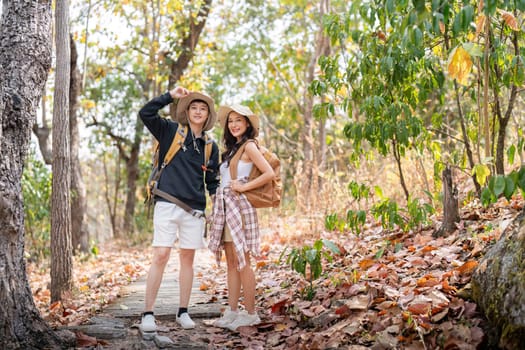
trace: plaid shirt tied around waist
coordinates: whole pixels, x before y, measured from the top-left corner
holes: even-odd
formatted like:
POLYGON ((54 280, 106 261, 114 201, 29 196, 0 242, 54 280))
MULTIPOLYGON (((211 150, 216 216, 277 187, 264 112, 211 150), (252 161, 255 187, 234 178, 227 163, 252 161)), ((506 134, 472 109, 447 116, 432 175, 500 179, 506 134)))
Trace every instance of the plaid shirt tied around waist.
POLYGON ((232 191, 230 187, 217 189, 213 208, 212 223, 208 247, 216 256, 218 266, 221 260, 223 244, 222 237, 226 223, 229 228, 231 233, 234 247, 238 258, 238 271, 242 270, 246 266, 245 252, 249 251, 252 256, 256 257, 260 255, 260 240, 257 213, 255 208, 250 204, 245 195, 232 191))

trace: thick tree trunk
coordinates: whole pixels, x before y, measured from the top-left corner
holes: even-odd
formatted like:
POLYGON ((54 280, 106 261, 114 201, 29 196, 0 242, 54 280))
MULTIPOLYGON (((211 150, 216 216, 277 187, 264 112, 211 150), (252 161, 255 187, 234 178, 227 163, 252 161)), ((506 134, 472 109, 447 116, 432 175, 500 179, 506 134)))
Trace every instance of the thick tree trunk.
POLYGON ((81 166, 79 158, 79 134, 77 110, 78 108, 78 97, 80 93, 80 74, 77 65, 78 56, 75 43, 71 35, 70 37, 70 46, 71 50, 70 69, 69 106, 70 136, 71 176, 71 221, 72 243, 73 249, 86 253, 89 249, 89 236, 85 221, 87 204, 86 201, 86 191, 82 177, 81 166))
POLYGON ((525 266, 525 213, 521 213, 505 231, 495 245, 490 248, 479 264, 471 279, 472 291, 472 296, 487 318, 490 324, 489 343, 487 348, 494 349, 498 348, 511 350, 518 349, 524 349, 525 329, 525 280, 524 276, 525 266))
POLYGON ((72 278, 73 272, 72 261, 70 187, 71 182, 70 157, 69 100, 70 65, 69 13, 67 1, 57 0, 55 14, 56 23, 55 29, 56 35, 56 65, 53 119, 53 167, 51 208, 52 206, 51 227, 51 302, 62 300, 64 294, 72 290, 73 282, 72 278))
POLYGON ((2 15, 0 27, 0 213, 0 349, 19 349, 66 348, 61 340, 42 319, 34 303, 27 277, 24 256, 24 217, 21 184, 22 172, 28 149, 32 126, 35 120, 37 107, 46 81, 51 61, 51 1, 3 1, 2 15))

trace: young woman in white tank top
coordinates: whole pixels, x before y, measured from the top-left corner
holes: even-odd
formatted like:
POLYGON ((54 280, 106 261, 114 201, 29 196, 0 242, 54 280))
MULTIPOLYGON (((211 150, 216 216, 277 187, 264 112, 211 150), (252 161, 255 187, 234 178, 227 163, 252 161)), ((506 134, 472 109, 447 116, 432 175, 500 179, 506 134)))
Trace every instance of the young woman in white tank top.
POLYGON ((251 206, 246 198, 242 193, 261 186, 273 179, 274 172, 259 150, 256 142, 252 141, 258 136, 259 124, 259 118, 248 107, 240 105, 233 105, 220 108, 218 113, 220 124, 224 128, 223 143, 225 150, 222 154, 222 162, 220 168, 221 183, 214 202, 209 248, 216 254, 219 263, 222 249, 225 253, 227 262, 227 278, 228 300, 229 307, 220 318, 214 322, 215 326, 235 330, 239 327, 256 325, 261 321, 255 309, 255 277, 250 257, 260 255, 259 247, 260 243, 256 209, 251 206), (231 159, 244 142, 246 145, 237 166, 237 180, 231 180, 229 165, 231 159), (253 166, 257 167, 263 173, 252 181, 247 181, 253 166), (243 294, 244 306, 245 311, 239 311, 239 301, 242 289, 243 294))

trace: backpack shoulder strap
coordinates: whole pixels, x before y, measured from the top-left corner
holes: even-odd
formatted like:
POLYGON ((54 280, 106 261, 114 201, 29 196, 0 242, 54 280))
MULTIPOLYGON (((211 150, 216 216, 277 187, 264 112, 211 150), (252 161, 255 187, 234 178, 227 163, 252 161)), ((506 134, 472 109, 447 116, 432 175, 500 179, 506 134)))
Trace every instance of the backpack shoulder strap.
POLYGON ((237 179, 237 165, 243 153, 246 146, 249 142, 255 142, 255 143, 259 148, 257 141, 254 139, 249 139, 242 145, 239 148, 234 155, 230 160, 229 164, 230 174, 231 179, 233 180, 237 179))
POLYGON ((162 168, 166 166, 173 158, 174 156, 182 146, 186 137, 188 129, 188 126, 179 124, 179 127, 178 127, 172 142, 169 149, 164 158, 163 162, 161 166, 162 168))
POLYGON ((210 160, 213 146, 213 139, 206 134, 205 135, 205 160, 204 165, 205 167, 208 166, 209 160, 210 160))

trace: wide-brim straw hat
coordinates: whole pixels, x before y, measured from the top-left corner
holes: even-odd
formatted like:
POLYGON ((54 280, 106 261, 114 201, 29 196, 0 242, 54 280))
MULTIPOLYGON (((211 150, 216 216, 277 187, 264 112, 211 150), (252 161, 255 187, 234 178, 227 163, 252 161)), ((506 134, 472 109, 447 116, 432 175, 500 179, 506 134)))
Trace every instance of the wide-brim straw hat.
POLYGON ((208 118, 203 128, 203 131, 208 131, 213 127, 217 120, 217 114, 215 110, 214 103, 213 99, 209 96, 205 94, 197 92, 191 92, 190 94, 180 99, 177 104, 175 119, 177 122, 183 125, 188 125, 188 116, 187 111, 189 106, 193 101, 198 100, 202 100, 207 104, 209 109, 209 113, 208 118))
POLYGON ((221 127, 225 128, 228 116, 230 112, 234 111, 246 117, 247 117, 255 131, 255 137, 257 137, 259 133, 259 117, 253 113, 249 107, 243 105, 237 104, 233 104, 229 106, 221 106, 218 112, 218 116, 221 127))

